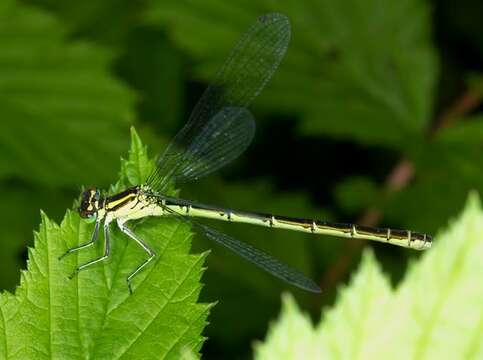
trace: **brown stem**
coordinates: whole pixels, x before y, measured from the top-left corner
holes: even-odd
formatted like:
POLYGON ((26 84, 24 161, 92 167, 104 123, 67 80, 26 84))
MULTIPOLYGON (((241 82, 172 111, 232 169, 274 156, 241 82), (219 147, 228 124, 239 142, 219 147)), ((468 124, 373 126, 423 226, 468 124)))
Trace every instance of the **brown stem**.
MULTIPOLYGON (((323 276, 320 282, 321 289, 328 289, 332 288, 342 279, 348 274, 350 267, 360 252, 365 242, 358 240, 352 239, 345 241, 345 245, 339 256, 328 270, 323 276)), ((435 126, 430 133, 430 137, 436 135, 439 130, 452 126, 464 115, 470 112, 479 106, 483 100, 482 93, 469 88, 461 97, 456 100, 454 104, 441 114, 435 126)), ((407 186, 413 177, 415 170, 414 165, 410 160, 403 158, 390 172, 387 177, 384 186, 379 193, 381 197, 401 190, 407 186)), ((370 207, 359 218, 358 223, 369 226, 376 226, 380 221, 383 214, 381 209, 376 207, 370 207)))
POLYGON ((451 126, 459 120, 464 115, 472 111, 478 107, 481 103, 483 94, 479 91, 469 89, 454 103, 455 104, 442 114, 433 132, 435 133, 440 130, 451 126))

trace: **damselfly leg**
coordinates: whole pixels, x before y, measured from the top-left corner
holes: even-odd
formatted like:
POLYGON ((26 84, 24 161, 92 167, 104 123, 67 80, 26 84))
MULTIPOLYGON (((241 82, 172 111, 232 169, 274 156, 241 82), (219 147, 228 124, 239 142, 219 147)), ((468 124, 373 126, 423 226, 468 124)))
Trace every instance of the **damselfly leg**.
POLYGON ((106 220, 103 227, 104 231, 104 254, 101 256, 81 265, 76 268, 75 271, 68 277, 71 279, 75 276, 81 271, 86 269, 108 258, 110 253, 110 241, 109 228, 109 224, 106 220))
POLYGON ((156 255, 156 253, 141 239, 130 229, 129 229, 121 219, 117 219, 117 224, 120 230, 130 238, 136 242, 149 256, 149 257, 142 262, 135 270, 130 273, 126 279, 127 285, 130 293, 132 294, 132 289, 131 282, 134 276, 138 274, 156 255))
POLYGON ((66 256, 67 255, 75 252, 89 247, 93 245, 94 245, 97 240, 100 227, 100 221, 96 221, 94 230, 92 234, 91 239, 90 241, 75 247, 69 249, 62 255, 58 257, 58 260, 60 260, 66 256))

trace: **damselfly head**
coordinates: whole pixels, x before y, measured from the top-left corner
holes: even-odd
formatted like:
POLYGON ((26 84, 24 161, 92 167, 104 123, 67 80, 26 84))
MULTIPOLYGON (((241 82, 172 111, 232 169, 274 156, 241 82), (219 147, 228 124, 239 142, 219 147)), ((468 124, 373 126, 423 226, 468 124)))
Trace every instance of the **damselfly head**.
POLYGON ((93 220, 97 217, 97 213, 100 207, 100 193, 98 189, 93 188, 87 189, 82 193, 81 198, 81 202, 80 206, 78 210, 81 217, 87 219, 93 219, 93 220))

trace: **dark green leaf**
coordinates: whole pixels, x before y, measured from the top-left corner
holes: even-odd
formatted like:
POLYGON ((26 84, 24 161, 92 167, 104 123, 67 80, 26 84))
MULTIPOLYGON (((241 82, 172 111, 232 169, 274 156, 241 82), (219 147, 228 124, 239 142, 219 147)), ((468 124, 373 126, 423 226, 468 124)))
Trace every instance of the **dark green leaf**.
POLYGON ((364 177, 352 177, 354 178, 349 178, 345 181, 339 184, 335 190, 335 194, 337 202, 342 209, 350 214, 357 214, 370 206, 375 206, 378 199, 377 191, 378 191, 376 184, 368 178, 364 177))
POLYGON ((116 160, 126 143, 122 140, 132 116, 131 107, 134 98, 131 92, 110 74, 107 67, 113 54, 89 44, 78 42, 68 43, 65 38, 65 31, 62 25, 49 15, 36 9, 8 0, 0 6, 0 109, 0 176, 17 176, 32 182, 43 184, 67 185, 96 182, 106 183, 114 172, 116 160))
MULTIPOLYGON (((279 4, 268 8, 289 14, 292 24, 293 40, 289 48, 287 58, 282 64, 269 89, 259 102, 272 109, 295 111, 303 115, 301 130, 311 135, 315 133, 396 147, 402 147, 412 141, 417 141, 428 125, 432 114, 433 93, 437 72, 437 62, 430 40, 429 13, 427 4, 420 0, 407 0, 396 2, 363 2, 353 0, 344 2, 325 1, 314 3, 303 2, 279 4)), ((167 25, 175 42, 198 58, 201 62, 197 73, 209 77, 214 76, 216 68, 222 61, 235 41, 256 17, 270 10, 257 3, 231 2, 229 6, 220 0, 201 1, 182 1, 152 2, 150 10, 146 12, 147 19, 152 23, 167 25)))

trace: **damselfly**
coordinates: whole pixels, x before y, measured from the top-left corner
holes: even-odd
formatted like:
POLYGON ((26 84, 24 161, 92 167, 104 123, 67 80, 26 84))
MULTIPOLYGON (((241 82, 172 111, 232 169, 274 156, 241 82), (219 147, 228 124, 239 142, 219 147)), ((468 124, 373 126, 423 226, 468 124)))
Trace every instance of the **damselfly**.
POLYGON ((91 246, 96 242, 102 224, 104 232, 104 251, 103 255, 79 266, 72 275, 108 258, 110 253, 110 224, 115 221, 120 230, 139 245, 147 254, 146 259, 130 273, 126 280, 131 293, 131 280, 155 258, 156 254, 145 241, 137 236, 127 225, 128 221, 154 216, 169 216, 191 225, 194 230, 250 261, 269 273, 305 290, 320 293, 320 289, 314 282, 295 270, 260 250, 200 223, 193 221, 192 217, 208 218, 232 222, 240 222, 317 234, 325 234, 350 238, 373 240, 409 248, 426 249, 431 246, 431 237, 423 233, 385 228, 376 228, 351 224, 342 224, 235 210, 198 203, 167 196, 168 185, 174 183, 179 184, 195 180, 214 171, 235 159, 246 149, 254 136, 255 122, 247 107, 271 78, 286 52, 290 38, 290 24, 287 18, 280 14, 272 13, 259 18, 240 39, 217 74, 213 83, 207 88, 192 113, 188 121, 157 161, 157 166, 145 183, 111 196, 102 196, 98 189, 89 189, 83 192, 79 211, 82 218, 95 222, 94 230, 90 241, 67 251, 63 256, 91 246))

